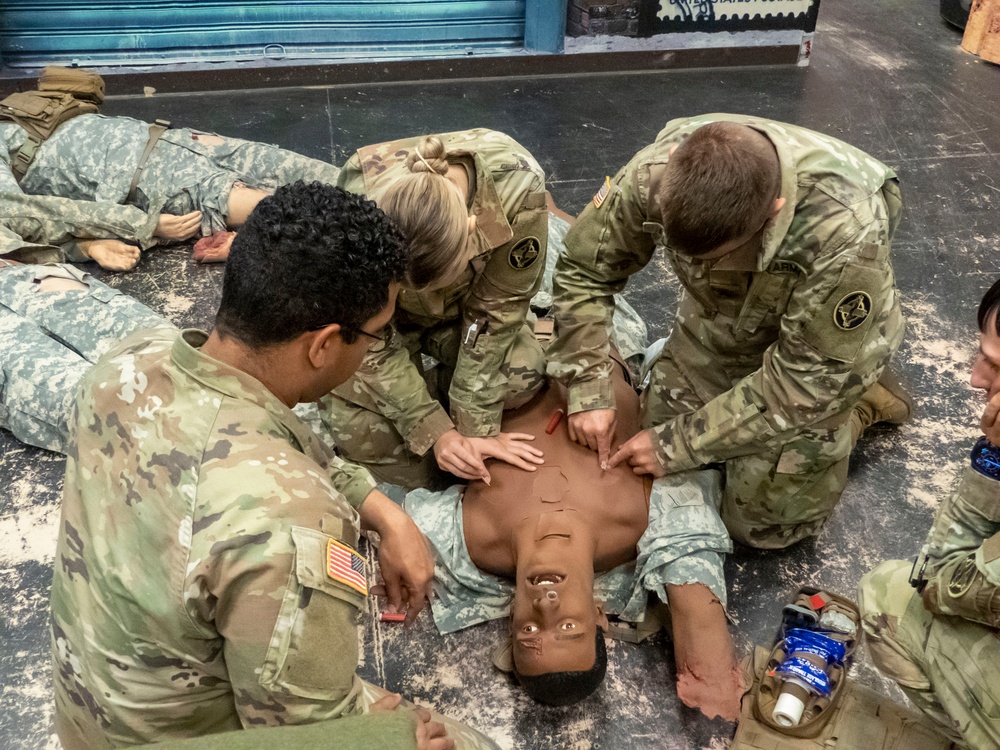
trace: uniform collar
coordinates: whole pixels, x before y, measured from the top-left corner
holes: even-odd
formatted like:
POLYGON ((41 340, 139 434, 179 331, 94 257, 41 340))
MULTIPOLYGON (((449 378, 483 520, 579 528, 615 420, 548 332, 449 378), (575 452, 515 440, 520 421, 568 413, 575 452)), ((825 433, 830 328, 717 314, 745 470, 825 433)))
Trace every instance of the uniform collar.
POLYGON ((207 333, 197 329, 184 329, 175 340, 171 352, 171 360, 175 366, 206 388, 237 401, 249 402, 261 408, 278 421, 293 435, 302 451, 324 466, 330 457, 316 434, 258 380, 245 372, 203 354, 201 348, 209 338, 207 333))
POLYGON ((507 218, 493 179, 483 159, 477 152, 460 149, 451 149, 448 156, 462 156, 469 157, 475 165, 476 177, 476 190, 472 204, 472 212, 476 217, 476 235, 479 240, 479 255, 508 243, 514 236, 513 230, 507 218))
POLYGON ((766 129, 755 124, 747 123, 748 126, 757 130, 770 140, 778 155, 781 177, 781 183, 779 197, 785 198, 785 205, 765 230, 762 240, 762 250, 758 257, 755 271, 763 271, 768 267, 776 255, 788 232, 795 214, 797 199, 797 173, 794 159, 791 152, 782 140, 773 138, 766 129))

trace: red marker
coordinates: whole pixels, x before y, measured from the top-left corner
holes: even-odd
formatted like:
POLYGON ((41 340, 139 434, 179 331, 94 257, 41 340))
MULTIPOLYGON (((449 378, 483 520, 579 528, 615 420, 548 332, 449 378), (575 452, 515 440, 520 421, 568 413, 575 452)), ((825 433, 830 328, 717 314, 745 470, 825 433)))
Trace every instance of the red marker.
POLYGON ((551 416, 545 432, 549 435, 553 434, 565 413, 565 411, 561 408, 557 408, 551 416))
POLYGON ((395 613, 383 612, 380 616, 380 621, 385 622, 405 622, 406 613, 395 613))

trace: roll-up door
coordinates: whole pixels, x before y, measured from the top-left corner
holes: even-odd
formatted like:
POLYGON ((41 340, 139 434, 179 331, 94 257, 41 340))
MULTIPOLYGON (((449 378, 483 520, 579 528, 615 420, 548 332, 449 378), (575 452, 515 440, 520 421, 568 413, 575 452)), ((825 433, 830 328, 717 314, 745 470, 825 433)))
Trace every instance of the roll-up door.
POLYGON ((524 44, 525 0, 25 0, 0 0, 0 54, 9 66, 78 62, 85 65, 256 59, 300 59, 436 57, 497 52, 524 44))

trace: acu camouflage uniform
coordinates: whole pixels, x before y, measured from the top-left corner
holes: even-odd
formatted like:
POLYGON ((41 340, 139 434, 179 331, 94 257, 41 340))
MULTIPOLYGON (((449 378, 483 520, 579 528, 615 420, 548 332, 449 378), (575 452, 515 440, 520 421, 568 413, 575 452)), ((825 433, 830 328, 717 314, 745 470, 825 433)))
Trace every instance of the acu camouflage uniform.
POLYGON ((910 585, 911 562, 889 560, 865 576, 860 583, 860 600, 869 651, 878 667, 899 684, 904 693, 959 746, 982 750, 1000 747, 1000 484, 969 466, 957 491, 941 505, 917 563, 927 561, 923 572, 927 585, 922 596, 910 585))
MULTIPOLYGON (((133 204, 153 216, 165 213, 181 215, 197 210, 202 211, 202 235, 226 229, 229 194, 236 183, 267 191, 299 179, 335 184, 340 170, 329 164, 272 146, 180 128, 165 131, 154 147, 142 171, 133 204)), ((149 137, 149 124, 129 118, 82 115, 65 122, 39 149, 19 188, 25 193, 119 204, 128 202, 130 185, 149 137)), ((3 123, 0 128, 6 159, 20 148, 28 134, 14 123, 3 123)), ((141 242, 149 243, 148 237, 136 237, 141 242)))
POLYGON ((327 564, 330 545, 357 546, 359 523, 357 511, 332 483, 372 485, 365 472, 345 466, 290 410, 254 378, 199 353, 207 335, 197 331, 155 330, 137 333, 110 352, 84 377, 74 409, 52 595, 52 639, 57 729, 66 750, 103 748, 259 726, 307 723, 360 712, 383 692, 356 677, 358 612, 367 608, 365 592, 332 575, 327 564))
POLYGON ((12 156, 27 136, 18 125, 0 123, 0 255, 24 262, 58 262, 70 256, 78 260, 84 260, 76 245, 76 239, 119 238, 136 243, 144 249, 156 244, 153 236, 160 214, 148 213, 136 207, 44 195, 30 195, 23 193, 10 168, 12 156))
POLYGON ((672 332, 659 360, 654 364, 644 406, 644 426, 652 428, 658 459, 669 473, 724 461, 727 481, 721 515, 736 540, 756 547, 783 547, 819 531, 844 489, 852 440, 848 417, 853 407, 878 377, 901 341, 904 323, 888 255, 891 237, 900 216, 900 197, 892 170, 849 145, 802 128, 753 117, 715 114, 669 122, 653 144, 639 152, 586 208, 567 237, 565 254, 558 260, 555 281, 556 340, 549 350, 549 373, 570 385, 570 412, 613 407, 606 328, 613 308, 612 295, 649 262, 657 247, 666 254, 684 288, 672 332), (787 203, 764 231, 762 252, 750 264, 740 264, 732 257, 702 261, 666 247, 656 198, 649 187, 668 160, 670 148, 703 124, 721 120, 744 123, 770 138, 781 164, 781 195, 787 203))
POLYGON ((146 328, 174 328, 172 324, 138 301, 111 288, 75 267, 67 265, 3 267, 0 260, 0 426, 9 430, 24 443, 62 453, 66 453, 69 439, 68 419, 80 381, 98 359, 128 335, 146 328), (80 291, 45 291, 46 280, 79 281, 80 291))
MULTIPOLYGON (((499 434, 502 409, 523 405, 542 386, 545 360, 528 324, 529 302, 539 287, 545 263, 547 236, 544 173, 532 156, 510 136, 494 131, 478 129, 438 135, 454 163, 467 163, 475 172, 471 211, 478 221, 469 247, 470 261, 460 280, 443 289, 431 291, 404 290, 399 295, 394 323, 398 335, 385 351, 369 355, 355 376, 322 402, 327 424, 342 455, 367 467, 378 479, 412 487, 427 483, 435 470, 431 449, 439 437, 454 427, 463 435, 485 437, 499 434), (422 353, 441 363, 423 378, 422 353), (450 404, 450 415, 441 402, 450 404)), ((410 173, 405 163, 420 137, 363 147, 342 169, 339 186, 378 201, 387 187, 410 173)))

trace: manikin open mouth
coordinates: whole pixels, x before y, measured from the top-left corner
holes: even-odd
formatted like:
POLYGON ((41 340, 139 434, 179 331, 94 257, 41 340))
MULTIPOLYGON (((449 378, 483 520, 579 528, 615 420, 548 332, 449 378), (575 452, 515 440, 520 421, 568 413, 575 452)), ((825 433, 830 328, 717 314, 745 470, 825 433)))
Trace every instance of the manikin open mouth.
POLYGON ((555 585, 560 583, 565 579, 565 575, 550 573, 548 574, 543 574, 532 577, 528 580, 531 584, 536 586, 547 585, 555 585))

